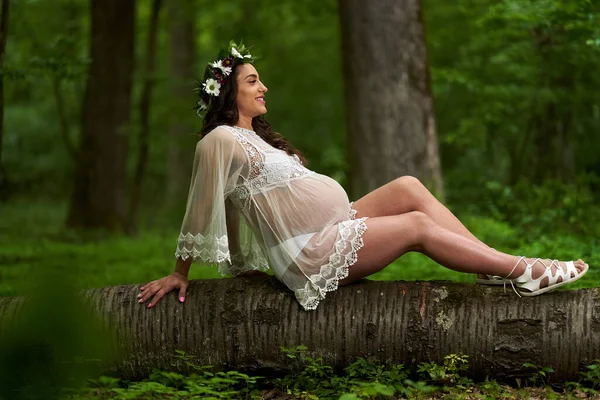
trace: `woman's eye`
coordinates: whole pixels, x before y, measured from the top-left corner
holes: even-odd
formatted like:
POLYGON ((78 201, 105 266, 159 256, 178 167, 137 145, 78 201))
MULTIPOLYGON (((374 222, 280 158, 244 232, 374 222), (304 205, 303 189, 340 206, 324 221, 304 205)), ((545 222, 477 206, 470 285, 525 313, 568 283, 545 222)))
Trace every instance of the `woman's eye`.
POLYGON ((257 81, 255 80, 251 81, 249 82, 251 83, 255 83, 257 81))

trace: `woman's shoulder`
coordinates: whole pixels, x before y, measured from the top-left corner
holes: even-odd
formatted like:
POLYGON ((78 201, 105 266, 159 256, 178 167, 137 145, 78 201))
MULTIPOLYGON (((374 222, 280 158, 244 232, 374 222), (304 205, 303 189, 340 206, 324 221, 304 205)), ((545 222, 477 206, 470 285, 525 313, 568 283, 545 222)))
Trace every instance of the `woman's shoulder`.
POLYGON ((198 141, 198 146, 211 146, 219 144, 232 144, 236 141, 232 134, 227 125, 221 125, 216 127, 203 136, 199 142, 198 141))
POLYGON ((203 138, 214 138, 229 139, 233 138, 232 129, 233 128, 227 125, 219 125, 207 133, 203 138))

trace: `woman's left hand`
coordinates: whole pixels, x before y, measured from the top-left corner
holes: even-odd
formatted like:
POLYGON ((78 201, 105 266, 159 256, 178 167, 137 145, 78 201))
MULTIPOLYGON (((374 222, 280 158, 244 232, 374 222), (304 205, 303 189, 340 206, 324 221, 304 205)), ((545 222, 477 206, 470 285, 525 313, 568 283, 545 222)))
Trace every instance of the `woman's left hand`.
POLYGON ((153 281, 145 285, 140 287, 141 293, 138 295, 139 303, 144 303, 153 296, 154 296, 150 303, 148 304, 148 308, 154 307, 159 300, 166 294, 175 289, 179 289, 179 301, 184 302, 187 289, 189 285, 188 278, 177 272, 173 272, 173 273, 158 280, 153 281))

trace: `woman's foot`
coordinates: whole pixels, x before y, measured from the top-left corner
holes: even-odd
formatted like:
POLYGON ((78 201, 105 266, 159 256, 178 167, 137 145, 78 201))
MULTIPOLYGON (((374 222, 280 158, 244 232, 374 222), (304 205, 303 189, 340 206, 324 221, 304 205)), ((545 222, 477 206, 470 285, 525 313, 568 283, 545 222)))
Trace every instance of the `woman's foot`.
POLYGON ((527 258, 521 257, 513 270, 506 278, 517 287, 520 294, 526 296, 533 296, 547 292, 556 288, 575 281, 582 277, 587 271, 589 267, 583 260, 579 259, 575 261, 563 262, 556 260, 533 258, 527 258))

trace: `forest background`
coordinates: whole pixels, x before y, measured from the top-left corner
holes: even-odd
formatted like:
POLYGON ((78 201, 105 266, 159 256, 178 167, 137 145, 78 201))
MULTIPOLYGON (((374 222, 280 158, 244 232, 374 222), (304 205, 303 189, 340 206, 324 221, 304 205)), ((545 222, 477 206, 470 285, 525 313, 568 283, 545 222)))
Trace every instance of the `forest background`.
MULTIPOLYGON (((65 287, 78 289, 147 282, 171 273, 201 119, 193 112, 197 100, 192 90, 205 67, 231 39, 244 41, 260 59, 255 64, 268 88, 268 121, 307 156, 311 170, 334 177, 348 190, 351 201, 396 176, 416 173, 480 239, 496 249, 522 255, 587 260, 591 271, 568 289, 600 286, 600 4, 595 0, 368 0, 231 0, 219 2, 204 0, 1 0, 0 33, 0 297, 33 294, 38 306, 32 324, 19 332, 20 344, 1 348, 0 388, 21 384, 17 381, 30 373, 32 382, 54 379, 41 366, 49 353, 71 354, 73 343, 93 332, 95 325, 69 315, 65 287), (381 94, 394 87, 385 80, 400 74, 409 75, 405 93, 417 93, 397 101, 382 101, 381 94), (415 129, 413 108, 423 111, 428 129, 415 129), (386 131, 365 129, 364 122, 393 126, 386 131), (359 45, 364 36, 381 51, 375 59, 371 47, 359 45), (373 14, 389 23, 362 26, 373 14), (389 119, 369 120, 380 108, 389 119), (414 152, 414 144, 427 143, 427 151, 414 152), (419 176, 424 164, 434 178, 419 176), (48 339, 59 344, 41 350, 48 339), (403 23, 389 24, 395 17, 403 23)), ((473 282, 476 277, 448 270, 419 254, 408 254, 371 278, 376 279, 413 280, 434 279, 473 282)), ((217 269, 194 265, 189 278, 218 278, 217 269)))
MULTIPOLYGON (((337 179, 355 200, 363 194, 352 185, 352 167, 357 157, 349 148, 347 98, 355 94, 345 89, 340 11, 353 14, 357 5, 333 0, 234 0, 223 2, 172 0, 153 10, 161 2, 140 1, 118 17, 124 21, 101 39, 105 54, 134 51, 119 64, 132 70, 132 81, 115 82, 105 97, 86 101, 86 79, 90 71, 91 20, 111 13, 97 1, 65 0, 12 0, 3 29, 8 29, 2 61, 3 118, 0 185, 0 295, 17 295, 41 270, 72 279, 79 288, 146 282, 172 272, 176 240, 184 210, 194 150, 202 120, 193 111, 196 100, 192 90, 205 67, 230 40, 243 40, 261 57, 255 64, 269 90, 267 120, 309 158, 309 168, 337 179), (100 113, 105 104, 121 100, 124 87, 132 90, 125 110, 127 125, 116 134, 114 145, 102 149, 125 161, 124 174, 110 178, 120 189, 105 186, 95 195, 100 202, 119 195, 126 211, 121 220, 73 218, 79 200, 73 195, 78 177, 83 130, 104 126, 107 118, 100 113), (140 170, 140 159, 146 157, 145 167, 140 170)), ((575 287, 598 287, 600 256, 600 93, 600 6, 596 1, 520 0, 423 0, 422 5, 425 37, 443 189, 435 191, 474 233, 494 248, 519 254, 566 259, 584 258, 593 268, 575 287)), ((408 254, 373 278, 378 279, 445 279, 473 282, 475 278, 448 270, 417 254, 408 254)), ((190 278, 218 277, 217 270, 194 266, 190 278)), ((399 129, 397 135, 409 137, 415 133, 399 129)), ((375 7, 384 0, 369 2, 375 7)))

